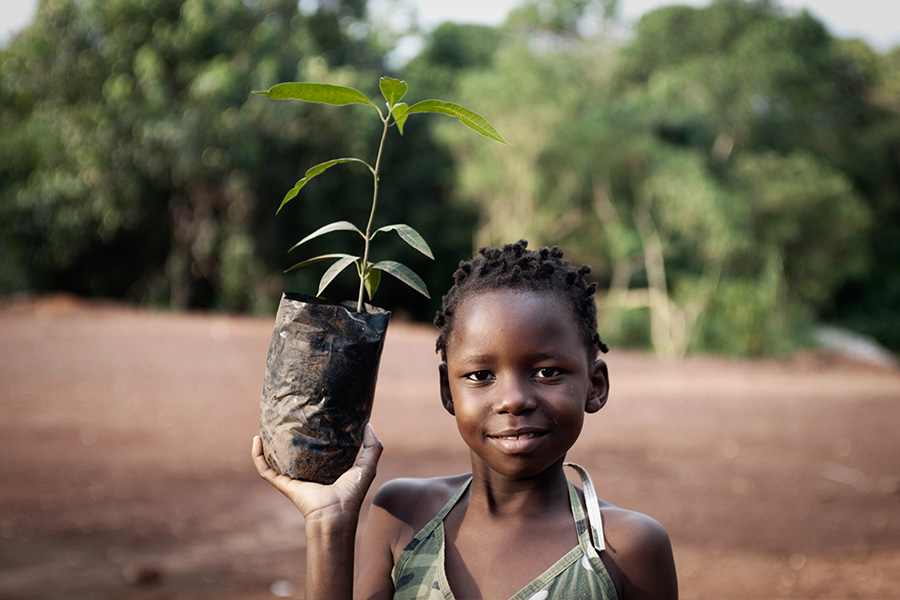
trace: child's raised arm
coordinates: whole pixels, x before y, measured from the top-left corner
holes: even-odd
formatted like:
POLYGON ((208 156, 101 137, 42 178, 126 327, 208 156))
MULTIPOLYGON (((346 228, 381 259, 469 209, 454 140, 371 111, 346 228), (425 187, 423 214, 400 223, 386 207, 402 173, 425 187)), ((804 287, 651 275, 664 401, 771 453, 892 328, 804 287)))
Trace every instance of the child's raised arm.
POLYGON ((306 599, 311 600, 351 599, 353 594, 354 547, 360 509, 364 498, 375 476, 377 463, 383 447, 369 424, 365 432, 362 451, 353 467, 331 485, 295 480, 278 473, 268 465, 263 454, 260 436, 253 437, 252 458, 259 475, 284 494, 302 513, 306 521, 305 528, 307 544, 306 577, 306 599))

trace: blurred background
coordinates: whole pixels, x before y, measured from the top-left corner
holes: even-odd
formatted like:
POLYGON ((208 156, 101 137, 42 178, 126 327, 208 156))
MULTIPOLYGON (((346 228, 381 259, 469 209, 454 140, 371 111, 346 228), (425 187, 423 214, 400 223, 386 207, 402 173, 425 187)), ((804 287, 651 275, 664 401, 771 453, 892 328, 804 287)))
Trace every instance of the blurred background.
MULTIPOLYGON (((381 126, 369 106, 334 107, 268 99, 251 93, 284 81, 313 81, 357 87, 376 100, 382 74, 408 81, 407 102, 433 98, 459 103, 487 117, 511 146, 484 140, 443 115, 415 115, 388 135, 376 226, 405 221, 422 233, 436 254, 432 263, 391 234, 377 237, 374 260, 397 259, 420 273, 431 291, 430 300, 385 277, 375 301, 394 313, 383 356, 372 420, 386 447, 375 486, 392 477, 448 475, 469 469, 468 454, 438 399, 431 319, 458 262, 480 246, 527 238, 533 246, 559 243, 574 262, 593 266, 602 336, 610 345, 611 401, 590 420, 570 457, 590 469, 604 500, 655 516, 672 535, 682 599, 891 598, 900 587, 900 374, 894 354, 900 350, 900 38, 896 10, 879 0, 692 1, 680 6, 648 0, 23 0, 0 3, 0 597, 20 600, 231 599, 303 597, 305 541, 298 511, 257 477, 249 458, 275 308, 283 291, 314 293, 325 265, 283 273, 308 255, 347 250, 355 235, 336 232, 289 254, 291 245, 324 224, 344 219, 362 226, 369 215, 370 179, 366 170, 343 164, 320 176, 276 216, 281 199, 310 166, 341 156, 374 159, 381 126)), ((327 289, 331 297, 356 297, 356 283, 348 270, 327 289)))
MULTIPOLYGON (((353 234, 338 234, 288 256, 287 248, 324 223, 344 219, 363 225, 368 214, 370 180, 364 170, 332 169, 275 217, 280 200, 310 166, 331 158, 356 155, 372 161, 380 127, 370 109, 274 101, 251 93, 284 81, 314 81, 353 86, 376 98, 378 77, 384 73, 409 81, 408 101, 435 98, 457 102, 487 117, 512 146, 488 143, 441 116, 414 117, 402 139, 394 128, 387 142, 378 225, 405 221, 420 231, 436 252, 433 264, 397 240, 381 236, 374 257, 394 258, 423 275, 433 299, 418 298, 397 281, 385 282, 376 300, 399 316, 429 322, 457 262, 478 247, 526 238, 534 245, 560 244, 574 262, 589 263, 600 286, 601 330, 609 342, 676 356, 696 351, 742 355, 785 353, 814 343, 826 324, 865 334, 893 351, 900 347, 900 38, 887 9, 863 4, 727 0, 678 7, 623 0, 536 0, 471 4, 387 0, 46 0, 5 4, 0 70, 0 296, 60 291, 160 307, 271 315, 283 290, 313 293, 325 265, 283 274, 283 270, 316 251, 344 251, 353 234)), ((329 296, 355 297, 354 276, 348 269, 329 290, 329 296)))

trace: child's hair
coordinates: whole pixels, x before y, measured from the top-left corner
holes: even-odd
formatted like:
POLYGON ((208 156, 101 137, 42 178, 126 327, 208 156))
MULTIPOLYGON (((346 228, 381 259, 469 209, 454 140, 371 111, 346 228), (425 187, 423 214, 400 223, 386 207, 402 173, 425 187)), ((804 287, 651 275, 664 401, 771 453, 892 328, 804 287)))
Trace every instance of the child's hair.
POLYGON ((506 244, 502 248, 484 247, 479 250, 479 255, 467 261, 460 262, 458 270, 454 274, 454 284, 443 298, 442 307, 437 313, 433 323, 441 330, 435 345, 444 362, 447 357, 447 343, 453 328, 453 319, 460 303, 469 293, 503 289, 538 291, 548 290, 557 292, 568 301, 573 311, 573 316, 592 360, 599 351, 608 352, 608 347, 601 339, 597 330, 596 308, 593 296, 597 287, 596 283, 587 283, 584 278, 591 270, 589 266, 573 267, 568 260, 563 260, 563 250, 556 246, 550 248, 542 247, 536 251, 527 249, 527 241, 521 240, 513 244, 506 244))

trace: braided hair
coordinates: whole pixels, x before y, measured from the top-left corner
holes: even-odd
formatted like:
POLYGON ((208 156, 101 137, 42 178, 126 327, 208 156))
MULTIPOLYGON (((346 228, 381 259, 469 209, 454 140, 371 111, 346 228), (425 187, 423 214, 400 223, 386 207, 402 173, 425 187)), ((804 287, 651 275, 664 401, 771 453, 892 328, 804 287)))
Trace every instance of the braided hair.
POLYGON ((597 331, 596 307, 593 296, 597 287, 596 283, 587 284, 584 278, 591 270, 589 266, 573 267, 568 260, 563 260, 563 251, 558 246, 527 250, 527 241, 521 240, 513 244, 506 244, 502 248, 484 247, 471 260, 460 262, 458 270, 454 274, 454 283, 443 299, 442 307, 436 314, 434 324, 440 331, 436 344, 436 350, 445 362, 447 357, 447 345, 453 326, 455 313, 463 299, 471 293, 503 289, 534 291, 555 291, 565 298, 572 309, 574 319, 591 358, 595 357, 599 351, 608 352, 608 347, 601 339, 597 331))

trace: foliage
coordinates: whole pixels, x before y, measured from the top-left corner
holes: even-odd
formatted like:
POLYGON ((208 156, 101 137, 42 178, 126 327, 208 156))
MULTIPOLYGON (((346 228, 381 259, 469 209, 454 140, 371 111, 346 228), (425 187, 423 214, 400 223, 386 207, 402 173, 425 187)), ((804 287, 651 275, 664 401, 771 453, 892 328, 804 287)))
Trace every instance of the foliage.
MULTIPOLYGON (((787 18, 771 5, 719 0, 703 10, 675 7, 652 12, 641 22, 633 44, 625 50, 618 74, 619 89, 646 106, 658 138, 675 151, 705 151, 709 183, 722 190, 732 246, 722 258, 716 289, 696 323, 692 348, 753 354, 783 351, 803 342, 813 315, 831 310, 840 287, 865 272, 869 258, 865 235, 871 226, 871 207, 864 203, 859 185, 847 168, 850 148, 857 144, 872 113, 867 104, 867 82, 859 60, 832 39, 822 25, 805 13, 787 18), (747 293, 755 283, 761 293, 747 293), (745 300, 732 291, 743 289, 745 300), (728 315, 744 315, 735 322, 728 315), (709 335, 726 330, 730 335, 709 335)), ((677 259, 677 245, 668 248, 669 260, 677 259)))
POLYGON ((378 200, 379 174, 384 143, 389 129, 394 126, 403 134, 403 127, 410 115, 421 113, 439 113, 456 117, 462 124, 485 137, 506 144, 506 142, 484 117, 457 104, 440 100, 424 100, 411 106, 401 101, 406 95, 407 83, 391 77, 382 77, 379 86, 387 108, 385 113, 362 92, 353 88, 321 83, 281 83, 264 92, 254 92, 278 100, 299 100, 341 106, 360 104, 371 106, 377 112, 383 128, 374 167, 360 158, 339 158, 326 161, 308 169, 305 174, 283 198, 278 212, 313 178, 342 163, 359 163, 367 167, 372 174, 372 203, 365 232, 349 221, 335 221, 316 230, 295 244, 291 250, 323 235, 337 231, 354 231, 362 236, 364 243, 362 257, 345 254, 325 254, 296 263, 290 270, 333 258, 337 259, 321 278, 317 295, 321 296, 326 287, 348 266, 355 263, 359 282, 356 311, 364 312, 363 292, 367 292, 371 300, 381 281, 381 273, 389 273, 424 296, 430 297, 425 283, 412 269, 396 261, 389 260, 373 263, 368 259, 372 240, 381 232, 394 231, 408 244, 429 258, 434 258, 428 245, 420 233, 405 223, 384 226, 372 231, 378 200))
POLYGON ((435 95, 442 96, 456 92, 456 82, 463 73, 471 70, 488 68, 492 65, 496 51, 501 39, 501 32, 489 26, 448 22, 438 25, 429 35, 422 50, 406 64, 403 70, 408 79, 417 81, 423 88, 432 90, 435 95))
POLYGON ((308 169, 305 174, 284 197, 279 207, 278 212, 312 179, 334 166, 344 163, 360 163, 368 168, 373 178, 372 201, 365 232, 349 221, 336 221, 322 227, 300 240, 291 250, 322 235, 337 231, 355 231, 364 239, 364 250, 362 256, 343 254, 327 254, 308 259, 294 265, 290 270, 328 259, 337 259, 320 280, 317 295, 321 295, 324 290, 338 274, 351 264, 355 264, 360 282, 357 303, 357 312, 364 312, 364 291, 372 298, 380 283, 381 273, 385 272, 399 279, 423 295, 429 297, 426 285, 418 275, 404 264, 394 261, 380 261, 373 264, 369 259, 371 242, 378 233, 394 231, 411 247, 433 259, 432 251, 419 232, 405 224, 394 224, 372 229, 378 198, 381 162, 384 145, 389 128, 395 125, 401 134, 409 116, 420 113, 437 113, 456 117, 462 124, 483 136, 505 144, 507 143, 485 118, 459 105, 439 100, 424 100, 411 105, 402 102, 408 87, 406 82, 389 77, 381 77, 379 87, 387 105, 385 113, 363 93, 353 88, 317 83, 283 83, 259 93, 273 99, 294 99, 337 106, 360 104, 371 106, 376 111, 383 126, 374 166, 358 158, 342 158, 329 160, 308 169))
POLYGON ((873 214, 870 232, 859 242, 868 250, 869 260, 867 269, 853 277, 849 283, 841 288, 829 310, 822 316, 829 321, 869 335, 891 348, 900 351, 900 267, 900 262, 892 258, 900 255, 900 122, 900 47, 880 56, 858 43, 847 45, 846 50, 853 55, 872 84, 866 88, 867 107, 863 124, 857 138, 850 140, 841 159, 842 165, 864 197, 873 214))
MULTIPOLYGON (((295 106, 270 110, 244 92, 292 77, 325 77, 354 84, 357 71, 340 65, 349 60, 363 68, 381 63, 360 43, 346 37, 343 21, 361 17, 359 2, 331 3, 313 13, 299 13, 295 1, 129 0, 88 1, 54 0, 42 4, 35 23, 3 51, 0 100, 4 131, 13 132, 4 148, 1 228, 8 252, 0 260, 0 290, 52 288, 167 303, 175 307, 220 304, 239 311, 268 303, 281 284, 266 272, 265 259, 271 231, 260 219, 256 197, 276 190, 277 174, 291 169, 298 155, 325 152, 332 146, 316 137, 295 106)), ((339 123, 326 118, 317 122, 317 131, 338 139, 353 127, 352 119, 339 123)))
POLYGON ((840 287, 864 273, 869 264, 864 239, 873 221, 857 184, 841 166, 868 113, 863 80, 852 57, 807 13, 787 18, 771 5, 721 0, 704 9, 669 7, 648 14, 639 25, 632 43, 612 52, 607 38, 569 34, 566 43, 548 45, 541 28, 522 28, 518 21, 488 68, 463 73, 458 84, 464 97, 489 97, 505 109, 498 125, 512 134, 513 150, 501 170, 485 168, 484 152, 456 138, 461 190, 482 210, 478 243, 494 243, 517 235, 566 245, 594 267, 607 291, 600 295, 601 328, 607 340, 649 343, 662 354, 682 354, 690 349, 745 354, 782 352, 803 344, 815 315, 830 310, 840 287))
MULTIPOLYGON (((652 346, 660 353, 707 351, 747 354, 784 352, 803 344, 812 324, 823 321, 850 326, 900 350, 900 177, 900 48, 881 54, 859 41, 837 40, 809 13, 784 13, 775 2, 716 0, 704 8, 670 6, 648 13, 625 40, 615 22, 615 0, 526 0, 501 28, 446 23, 425 35, 423 51, 397 73, 436 95, 479 105, 511 142, 510 149, 479 143, 446 120, 426 120, 404 130, 404 143, 385 145, 378 211, 384 223, 410 222, 430 243, 435 263, 393 235, 379 236, 379 251, 397 256, 431 287, 446 285, 458 259, 479 245, 528 238, 532 243, 561 244, 574 259, 594 265, 604 338, 611 342, 652 346)), ((181 306, 264 310, 284 287, 314 290, 321 272, 270 270, 299 230, 314 231, 333 221, 353 221, 371 206, 367 178, 326 175, 303 189, 304 207, 273 219, 266 198, 281 197, 298 172, 336 156, 376 156, 378 128, 367 112, 298 102, 273 103, 245 92, 288 80, 324 81, 374 94, 375 75, 385 72, 380 43, 389 38, 366 18, 364 0, 299 3, 283 0, 47 0, 34 24, 0 52, 0 292, 59 289, 181 306)), ((385 284, 379 299, 424 320, 436 303, 385 284)), ((303 244, 312 255, 341 253, 338 235, 317 237, 303 244)), ((338 277, 328 293, 351 296, 359 289, 338 277)))

